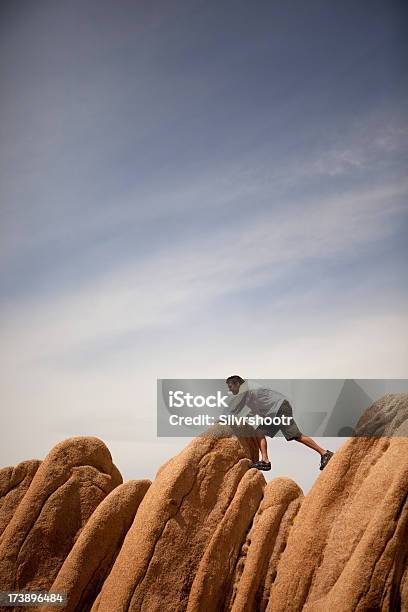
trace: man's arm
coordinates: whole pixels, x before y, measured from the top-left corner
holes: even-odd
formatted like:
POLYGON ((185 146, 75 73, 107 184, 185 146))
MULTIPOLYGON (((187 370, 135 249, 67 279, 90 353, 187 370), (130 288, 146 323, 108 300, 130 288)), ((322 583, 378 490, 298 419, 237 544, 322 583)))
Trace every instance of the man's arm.
POLYGON ((227 401, 229 408, 229 413, 234 415, 238 415, 242 411, 246 404, 248 393, 248 391, 234 395, 230 395, 227 401))

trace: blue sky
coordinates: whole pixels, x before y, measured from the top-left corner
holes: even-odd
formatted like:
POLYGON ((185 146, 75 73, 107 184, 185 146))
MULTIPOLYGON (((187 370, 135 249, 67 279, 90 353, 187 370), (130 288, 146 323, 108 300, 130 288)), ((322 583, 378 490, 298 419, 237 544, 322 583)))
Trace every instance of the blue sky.
MULTIPOLYGON (((1 206, 0 285, 3 405, 8 407, 7 422, 12 429, 22 416, 45 433, 33 452, 68 433, 108 433, 98 429, 99 419, 115 410, 153 444, 155 379, 159 377, 221 377, 235 370, 250 377, 407 377, 407 226, 407 42, 403 2, 208 2, 52 1, 2 2, 0 49, 1 100, 0 121, 1 206)), ((123 428, 111 426, 111 439, 119 439, 123 428)))

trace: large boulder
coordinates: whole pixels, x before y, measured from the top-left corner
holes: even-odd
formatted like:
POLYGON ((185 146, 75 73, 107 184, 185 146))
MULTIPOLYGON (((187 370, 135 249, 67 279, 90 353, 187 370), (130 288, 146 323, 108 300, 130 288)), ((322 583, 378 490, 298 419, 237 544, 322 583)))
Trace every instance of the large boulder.
POLYGON ((100 439, 89 437, 75 437, 60 443, 53 449, 39 467, 27 492, 15 511, 3 534, 0 544, 0 582, 2 590, 49 590, 64 561, 87 521, 101 501, 117 486, 122 482, 121 475, 113 463, 108 449, 100 439))
POLYGON ((16 509, 26 493, 41 462, 37 460, 28 460, 20 463, 14 467, 7 467, 0 470, 0 538, 11 519, 16 509))
POLYGON ((248 467, 258 456, 258 445, 252 429, 239 438, 236 431, 218 426, 193 440, 183 451, 162 465, 149 488, 149 481, 130 481, 124 484, 104 443, 95 438, 74 438, 57 445, 39 467, 31 461, 0 472, 0 508, 5 526, 0 542, 0 584, 2 590, 48 590, 68 592, 68 612, 156 611, 177 612, 340 612, 375 610, 408 612, 408 479, 408 394, 386 396, 369 408, 357 424, 354 435, 336 453, 305 498, 297 485, 288 478, 274 478, 267 486, 262 473, 248 467))
POLYGON ((398 407, 406 414, 408 394, 384 398, 369 410, 369 415, 362 416, 362 426, 366 427, 370 415, 377 415, 376 433, 381 431, 380 415, 383 410, 387 437, 364 437, 358 424, 357 436, 350 439, 339 449, 304 500, 295 524, 289 535, 288 543, 279 563, 277 576, 270 593, 268 612, 298 611, 315 612, 361 610, 398 610, 401 575, 406 552, 408 535, 408 438, 399 436, 403 424, 399 418, 389 419, 390 414, 399 415, 398 407))
POLYGON ((242 478, 233 499, 213 535, 198 566, 188 599, 187 612, 216 612, 223 609, 235 566, 240 552, 241 547, 262 498, 265 480, 261 473, 254 469, 250 469, 242 478))
MULTIPOLYGON (((83 529, 63 564, 51 588, 51 592, 63 592, 67 594, 67 604, 63 612, 73 612, 77 610, 84 612, 90 610, 103 583, 110 571, 123 542, 124 538, 132 523, 140 503, 151 484, 149 480, 135 481, 131 480, 116 487, 98 506, 83 529)), ((43 606, 40 612, 55 612, 55 607, 43 606)))
MULTIPOLYGON (((134 521, 125 539, 123 546, 92 610, 100 612, 139 610, 178 612, 186 609, 193 581, 203 556, 217 529, 230 507, 242 479, 248 470, 250 462, 258 457, 257 440, 231 436, 226 429, 217 426, 205 435, 195 438, 182 452, 162 466, 140 505, 134 521)), ((259 483, 259 475, 255 472, 248 479, 259 483)), ((244 505, 240 511, 251 513, 244 505)))
POLYGON ((236 566, 227 608, 233 612, 264 611, 268 603, 270 590, 276 576, 279 560, 286 545, 289 533, 299 511, 300 506, 303 500, 303 493, 297 484, 289 478, 277 477, 267 484, 264 490, 264 494, 241 552, 239 560, 236 566))
POLYGON ((360 418, 357 424, 355 435, 359 436, 376 437, 392 436, 393 437, 399 436, 408 437, 408 394, 387 394, 372 404, 360 418))

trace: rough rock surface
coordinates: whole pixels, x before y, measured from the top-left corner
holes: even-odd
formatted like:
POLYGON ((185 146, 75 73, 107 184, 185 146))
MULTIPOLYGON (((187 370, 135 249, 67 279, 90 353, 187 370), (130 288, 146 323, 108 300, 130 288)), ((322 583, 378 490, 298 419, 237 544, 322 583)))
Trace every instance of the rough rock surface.
POLYGON ((405 570, 403 570, 400 588, 400 592, 401 612, 408 612, 408 562, 405 566, 405 570))
POLYGON ((408 394, 387 394, 370 406, 361 417, 358 422, 356 428, 356 435, 361 436, 408 436, 408 394))
POLYGON ((62 442, 53 449, 39 467, 26 494, 18 506, 4 532, 0 544, 0 584, 2 590, 49 590, 61 566, 86 522, 95 509, 108 493, 122 482, 121 475, 113 464, 109 451, 103 442, 96 438, 88 437, 77 437, 62 442))
MULTIPOLYGON (((401 578, 401 566, 405 557, 408 538, 408 439, 404 437, 390 437, 393 428, 388 426, 388 437, 356 437, 349 440, 336 453, 303 502, 295 524, 289 535, 287 546, 279 563, 276 581, 271 590, 267 612, 289 611, 322 612, 329 610, 343 611, 356 610, 399 610, 399 585, 401 578)), ((408 400, 408 394, 386 397, 379 402, 381 408, 392 406, 385 414, 387 423, 389 411, 398 414, 397 406, 405 410, 408 400)), ((394 425, 399 432, 402 425, 397 418, 394 425)), ((375 405, 370 410, 372 415, 378 412, 375 405)), ((363 426, 367 417, 362 416, 363 426)))
POLYGON ((241 546, 262 497, 266 479, 256 470, 251 468, 242 478, 239 484, 235 495, 225 514, 214 533, 208 545, 197 569, 190 593, 186 612, 217 612, 223 608, 226 593, 228 589, 241 546))
MULTIPOLYGON (((97 595, 105 579, 109 573, 116 557, 121 547, 125 536, 132 523, 139 505, 151 483, 149 480, 136 481, 131 479, 124 484, 118 486, 101 502, 88 521, 63 564, 51 588, 52 592, 66 592, 68 599, 68 605, 64 608, 64 612, 73 612, 77 610, 84 612, 90 610, 97 595)), ((55 607, 43 606, 40 612, 55 612, 55 607)))
POLYGON ((236 566, 230 595, 226 607, 234 612, 244 612, 251 610, 264 611, 268 603, 270 589, 275 578, 280 557, 285 547, 290 529, 293 524, 303 499, 303 493, 296 483, 288 478, 278 477, 269 482, 264 491, 264 495, 242 549, 240 558, 236 566))
POLYGON ((39 460, 29 460, 20 463, 14 467, 7 467, 0 470, 0 539, 4 530, 10 521, 17 507, 23 498, 28 489, 35 474, 40 464, 39 460))
POLYGON ((95 438, 74 438, 56 446, 38 468, 30 484, 31 462, 0 472, 0 503, 10 518, 0 540, 0 590, 43 589, 63 590, 69 592, 68 612, 159 611, 174 612, 366 612, 408 612, 408 434, 408 394, 385 396, 366 411, 357 425, 356 434, 339 449, 305 498, 296 483, 286 478, 274 478, 267 486, 262 474, 248 466, 259 455, 255 438, 236 438, 232 429, 217 427, 194 439, 182 452, 161 466, 150 488, 148 481, 130 481, 121 486, 121 478, 104 443, 95 438))
MULTIPOLYGON (((241 480, 248 470, 250 462, 259 456, 255 439, 219 437, 222 428, 217 426, 206 435, 196 438, 178 455, 162 466, 141 504, 110 574, 105 582, 97 602, 92 609, 101 612, 132 610, 177 612, 186 609, 193 581, 203 555, 234 498, 241 480)), ((253 479, 259 481, 259 476, 254 472, 253 479)))

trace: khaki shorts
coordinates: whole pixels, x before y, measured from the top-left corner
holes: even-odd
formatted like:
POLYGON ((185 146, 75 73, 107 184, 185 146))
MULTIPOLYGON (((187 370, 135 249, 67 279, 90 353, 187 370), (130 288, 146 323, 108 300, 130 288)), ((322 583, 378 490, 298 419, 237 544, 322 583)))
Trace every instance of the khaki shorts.
POLYGON ((264 425, 257 428, 256 431, 258 434, 273 438, 280 429, 287 441, 295 439, 301 436, 302 434, 293 418, 293 414, 292 407, 286 399, 281 405, 276 415, 274 416, 282 417, 280 416, 292 417, 291 421, 289 425, 282 425, 284 424, 276 425, 264 425))

